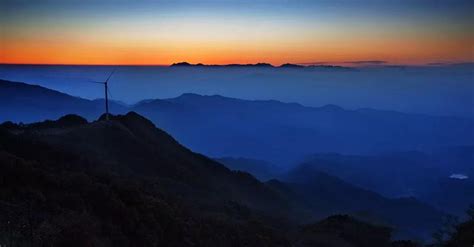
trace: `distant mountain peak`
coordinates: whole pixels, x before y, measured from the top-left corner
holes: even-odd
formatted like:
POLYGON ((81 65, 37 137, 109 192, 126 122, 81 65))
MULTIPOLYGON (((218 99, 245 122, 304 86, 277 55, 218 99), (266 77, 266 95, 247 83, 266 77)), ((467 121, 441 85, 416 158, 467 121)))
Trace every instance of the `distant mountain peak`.
POLYGON ((190 98, 205 97, 205 96, 200 94, 194 93, 184 93, 179 96, 175 98, 190 98))
MULTIPOLYGON (((145 126, 151 128, 156 128, 156 127, 151 121, 137 113, 133 111, 131 111, 123 115, 115 115, 109 114, 109 119, 113 121, 115 121, 133 123, 137 125, 145 126)), ((104 114, 100 116, 98 120, 100 121, 104 121, 105 119, 105 114, 104 114)))
POLYGON ((206 64, 199 63, 197 64, 193 64, 186 62, 177 62, 179 63, 174 63, 169 67, 263 67, 274 68, 274 66, 268 63, 263 63, 263 62, 252 64, 224 64, 226 65, 206 64))
POLYGON ((193 66, 193 65, 187 62, 177 62, 179 63, 174 63, 170 66, 173 67, 180 67, 193 66))
POLYGON ((283 68, 303 68, 306 66, 296 64, 286 63, 284 64, 283 64, 280 66, 278 67, 283 68))
POLYGON ((220 95, 216 94, 210 95, 205 95, 194 93, 184 93, 179 96, 174 98, 168 99, 165 100, 239 100, 237 99, 220 95))
POLYGON ((274 67, 274 66, 268 63, 256 63, 258 64, 254 64, 253 66, 262 67, 274 67))
POLYGON ((350 71, 357 70, 354 68, 335 65, 303 65, 299 64, 285 63, 279 66, 274 66, 269 63, 262 62, 251 64, 225 64, 221 65, 213 64, 204 64, 200 63, 194 64, 187 62, 177 62, 179 63, 174 63, 169 66, 172 67, 192 67, 215 68, 263 68, 286 69, 314 69, 319 70, 317 69, 326 70, 346 70, 350 71))

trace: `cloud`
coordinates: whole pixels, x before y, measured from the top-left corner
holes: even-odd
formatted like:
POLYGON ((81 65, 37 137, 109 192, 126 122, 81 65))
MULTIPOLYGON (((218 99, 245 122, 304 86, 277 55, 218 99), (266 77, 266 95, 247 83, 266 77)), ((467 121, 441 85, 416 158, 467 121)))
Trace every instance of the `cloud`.
POLYGON ((438 66, 451 65, 451 63, 441 62, 431 62, 433 63, 428 63, 425 65, 432 66, 438 66))
POLYGON ((425 65, 432 66, 473 66, 474 64, 474 62, 430 62, 432 63, 428 63, 425 65))
POLYGON ((462 174, 453 174, 449 176, 451 177, 450 178, 454 179, 458 179, 462 180, 470 178, 466 175, 462 174))
POLYGON ((345 64, 356 65, 361 66, 380 65, 388 64, 388 62, 387 61, 379 60, 357 60, 355 61, 338 61, 340 62, 334 61, 331 62, 327 61, 305 62, 300 63, 296 63, 296 64, 305 65, 341 65, 341 66, 345 64))

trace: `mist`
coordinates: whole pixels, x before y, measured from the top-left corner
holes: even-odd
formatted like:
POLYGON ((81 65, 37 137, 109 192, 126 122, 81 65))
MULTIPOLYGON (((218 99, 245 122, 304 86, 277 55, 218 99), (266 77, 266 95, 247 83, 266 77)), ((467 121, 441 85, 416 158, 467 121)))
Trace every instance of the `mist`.
MULTIPOLYGON (((415 67, 392 67, 382 66, 341 69, 337 68, 255 68, 249 67, 237 68, 215 67, 171 67, 149 66, 118 66, 110 82, 111 99, 131 104, 145 99, 170 98, 186 93, 195 93, 205 95, 218 95, 253 100, 264 100, 269 99, 287 102, 295 102, 308 106, 322 106, 328 104, 334 104, 347 109, 369 108, 435 115, 452 115, 473 118, 474 114, 474 97, 473 64, 450 65, 415 67)), ((13 81, 21 81, 39 85, 73 95, 89 99, 103 98, 102 88, 89 82, 95 80, 103 80, 114 68, 110 66, 78 66, 2 65, 0 69, 0 78, 13 81)))

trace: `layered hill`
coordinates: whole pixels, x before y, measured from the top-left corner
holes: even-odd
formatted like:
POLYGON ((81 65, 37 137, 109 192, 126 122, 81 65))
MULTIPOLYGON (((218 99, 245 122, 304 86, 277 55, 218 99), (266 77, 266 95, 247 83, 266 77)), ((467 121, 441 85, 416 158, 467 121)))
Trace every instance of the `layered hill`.
MULTIPOLYGON (((103 113, 104 105, 104 100, 99 100, 93 101, 76 97, 40 86, 27 84, 23 83, 0 80, 0 122, 8 121, 28 123, 40 121, 48 119, 56 119, 67 114, 75 113, 85 117, 90 120, 95 119, 103 113)), ((125 111, 123 106, 110 101, 110 108, 113 113, 121 113, 125 111)))
POLYGON ((403 152, 369 156, 357 155, 325 154, 314 154, 307 158, 302 165, 337 177, 343 180, 366 189, 375 191, 387 197, 411 196, 425 201, 441 209, 454 214, 462 215, 470 204, 474 203, 473 156, 472 146, 464 146, 460 147, 453 147, 437 150, 433 153, 411 152, 403 152), (460 178, 456 177, 457 173, 460 178))
POLYGON ((176 98, 144 101, 134 106, 133 110, 148 117, 189 147, 212 157, 220 157, 231 156, 265 160, 278 165, 298 162, 305 156, 316 152, 334 152, 354 154, 376 154, 384 152, 415 150, 424 150, 455 145, 471 145, 474 138, 474 120, 453 117, 440 117, 367 109, 349 110, 333 105, 318 107, 306 107, 296 103, 284 103, 272 100, 253 101, 230 98, 217 95, 205 96, 194 94, 184 94, 176 98))
POLYGON ((201 200, 206 203, 223 198, 243 202, 257 208, 261 206, 267 210, 273 205, 282 206, 278 199, 257 180, 248 174, 231 171, 220 164, 199 154, 193 152, 182 146, 168 134, 157 128, 150 121, 135 113, 131 112, 124 116, 112 117, 112 121, 96 121, 91 123, 75 120, 77 124, 63 125, 70 117, 62 118, 57 121, 49 121, 23 126, 6 124, 9 131, 15 135, 35 140, 50 146, 82 157, 97 165, 86 168, 101 172, 111 173, 127 177, 138 177, 154 181, 167 190, 172 191, 174 195, 186 199, 201 200))
POLYGON ((291 170, 282 177, 283 184, 273 181, 267 182, 278 191, 291 191, 293 197, 299 198, 305 202, 315 215, 322 217, 333 214, 350 213, 355 216, 368 221, 393 227, 397 237, 408 238, 430 239, 432 234, 435 230, 439 229, 441 220, 444 214, 425 203, 423 203, 412 197, 403 197, 392 199, 388 199, 375 192, 350 184, 334 176, 329 175, 316 169, 309 165, 303 164, 291 170))
MULTIPOLYGON (((450 146, 459 146, 474 145, 474 120, 456 117, 439 117, 369 109, 349 110, 333 105, 318 107, 308 107, 295 103, 287 103, 271 100, 242 100, 215 95, 205 96, 194 94, 184 94, 176 98, 144 100, 133 106, 127 106, 111 102, 111 113, 121 113, 132 110, 146 117, 172 135, 182 143, 193 150, 212 157, 245 157, 251 159, 264 160, 277 165, 293 164, 308 155, 317 152, 333 152, 353 154, 376 154, 384 152, 415 150, 428 150, 450 146)), ((79 114, 90 120, 96 119, 103 110, 103 101, 93 101, 79 98, 41 87, 20 83, 0 81, 0 122, 9 121, 25 123, 57 118, 70 113, 79 114)))
POLYGON ((426 224, 430 223, 433 228, 441 221, 442 214, 413 200, 391 200, 374 193, 360 189, 328 175, 314 177, 309 187, 291 180, 287 183, 273 180, 263 184, 248 173, 230 170, 219 163, 185 148, 165 132, 155 127, 153 123, 138 114, 132 112, 122 116, 114 116, 108 121, 100 120, 90 122, 78 116, 68 115, 56 121, 48 121, 26 125, 19 125, 8 122, 0 125, 0 155, 2 168, 0 196, 1 205, 4 209, 2 217, 20 222, 34 216, 34 220, 26 224, 31 228, 25 233, 18 224, 17 234, 36 240, 36 234, 51 241, 66 241, 70 239, 88 239, 92 241, 117 243, 137 240, 145 245, 170 242, 183 246, 204 245, 215 242, 214 246, 228 246, 230 241, 237 241, 239 247, 248 240, 249 246, 285 246, 290 240, 285 235, 289 229, 295 229, 297 224, 313 222, 335 213, 358 214, 362 211, 395 228, 396 232, 416 232, 420 229, 431 230, 426 224))
POLYGON ((285 236, 278 236, 270 226, 277 225, 286 226, 290 220, 279 218, 293 214, 285 203, 277 194, 248 174, 232 171, 206 157, 192 152, 182 146, 166 133, 158 129, 149 121, 133 112, 123 116, 114 117, 109 121, 97 121, 90 123, 78 116, 70 115, 57 120, 25 125, 6 123, 0 126, 0 158, 1 172, 0 205, 1 209, 0 240, 7 239, 16 244, 27 244, 32 241, 35 245, 49 244, 55 246, 88 246, 92 245, 111 246, 226 246, 233 244, 255 246, 288 246, 285 236))

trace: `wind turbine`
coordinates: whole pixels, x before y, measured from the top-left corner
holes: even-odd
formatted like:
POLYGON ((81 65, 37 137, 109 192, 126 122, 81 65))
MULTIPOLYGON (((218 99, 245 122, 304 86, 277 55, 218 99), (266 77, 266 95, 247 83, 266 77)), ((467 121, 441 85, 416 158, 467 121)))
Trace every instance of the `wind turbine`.
POLYGON ((105 81, 90 81, 93 83, 102 84, 104 85, 105 99, 105 114, 106 120, 109 120, 109 113, 108 96, 108 91, 109 93, 108 86, 108 82, 113 74, 114 74, 115 70, 115 68, 114 68, 105 81))

